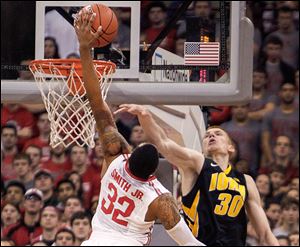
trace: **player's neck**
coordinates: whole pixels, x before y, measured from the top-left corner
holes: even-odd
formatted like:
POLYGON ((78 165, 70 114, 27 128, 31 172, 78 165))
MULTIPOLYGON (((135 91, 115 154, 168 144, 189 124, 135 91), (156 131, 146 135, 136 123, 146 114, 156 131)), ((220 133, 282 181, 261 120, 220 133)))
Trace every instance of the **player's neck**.
POLYGON ((219 153, 212 155, 213 160, 218 164, 223 171, 228 167, 229 161, 229 156, 228 154, 224 154, 219 153))

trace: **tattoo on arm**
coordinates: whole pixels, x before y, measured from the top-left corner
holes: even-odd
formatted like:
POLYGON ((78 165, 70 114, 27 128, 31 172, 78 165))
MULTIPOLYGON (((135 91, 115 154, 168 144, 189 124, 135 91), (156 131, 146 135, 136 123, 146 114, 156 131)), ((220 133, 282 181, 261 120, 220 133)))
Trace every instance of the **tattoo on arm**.
POLYGON ((129 145, 124 138, 118 131, 118 130, 114 121, 112 115, 108 109, 97 109, 94 114, 96 121, 98 130, 102 144, 103 150, 106 157, 108 156, 109 157, 117 155, 121 153, 126 153, 126 150, 130 150, 130 146, 129 145))
POLYGON ((163 194, 158 200, 158 217, 165 228, 167 230, 169 230, 173 228, 180 220, 180 216, 178 208, 174 198, 169 194, 163 194))

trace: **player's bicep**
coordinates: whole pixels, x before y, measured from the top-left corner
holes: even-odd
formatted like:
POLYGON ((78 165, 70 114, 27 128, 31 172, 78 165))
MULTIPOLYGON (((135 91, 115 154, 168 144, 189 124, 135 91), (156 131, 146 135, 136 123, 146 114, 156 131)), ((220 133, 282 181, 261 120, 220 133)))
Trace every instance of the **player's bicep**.
POLYGON ((156 216, 160 221, 163 225, 166 230, 172 229, 180 220, 180 216, 178 208, 175 200, 171 194, 164 194, 157 198, 156 211, 156 216))
POLYGON ((195 150, 180 146, 172 140, 168 138, 168 141, 164 142, 160 150, 163 156, 170 162, 179 168, 183 169, 187 168, 191 168, 196 171, 199 172, 202 168, 204 160, 204 156, 199 152, 195 150))

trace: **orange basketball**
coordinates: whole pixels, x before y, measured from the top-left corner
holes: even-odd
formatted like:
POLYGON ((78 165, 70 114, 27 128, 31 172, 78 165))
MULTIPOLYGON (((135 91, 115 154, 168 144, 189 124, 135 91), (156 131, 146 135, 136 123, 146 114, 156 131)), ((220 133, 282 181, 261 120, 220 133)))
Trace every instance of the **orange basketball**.
POLYGON ((102 27, 103 34, 99 37, 97 47, 103 47, 109 44, 113 41, 117 34, 118 30, 118 23, 117 18, 114 12, 108 7, 102 4, 93 4, 89 6, 86 6, 86 8, 90 8, 91 7, 93 11, 96 15, 95 19, 92 25, 92 29, 95 33, 98 30, 99 26, 103 26, 102 27))

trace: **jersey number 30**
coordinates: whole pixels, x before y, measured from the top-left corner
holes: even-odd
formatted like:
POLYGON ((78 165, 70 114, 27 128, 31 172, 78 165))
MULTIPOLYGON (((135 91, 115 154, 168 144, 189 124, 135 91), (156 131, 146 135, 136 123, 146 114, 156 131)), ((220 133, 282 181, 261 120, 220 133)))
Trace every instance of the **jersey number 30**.
POLYGON ((117 189, 114 185, 113 183, 109 183, 108 188, 108 189, 114 193, 110 194, 107 196, 108 202, 107 208, 106 205, 107 201, 103 198, 101 205, 101 207, 102 211, 106 214, 112 214, 112 220, 117 223, 121 225, 126 226, 128 225, 128 222, 119 218, 119 214, 125 218, 130 216, 135 207, 134 201, 128 197, 124 196, 118 198, 117 189), (115 208, 116 204, 123 205, 124 203, 127 204, 127 208, 123 211, 119 209, 115 208))
POLYGON ((239 213, 241 209, 244 204, 242 197, 243 196, 237 195, 236 194, 233 198, 231 194, 225 193, 221 193, 218 198, 221 201, 220 204, 215 206, 214 213, 218 215, 226 215, 226 214, 230 217, 236 217, 239 213))

